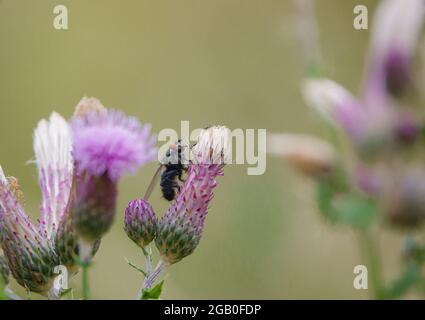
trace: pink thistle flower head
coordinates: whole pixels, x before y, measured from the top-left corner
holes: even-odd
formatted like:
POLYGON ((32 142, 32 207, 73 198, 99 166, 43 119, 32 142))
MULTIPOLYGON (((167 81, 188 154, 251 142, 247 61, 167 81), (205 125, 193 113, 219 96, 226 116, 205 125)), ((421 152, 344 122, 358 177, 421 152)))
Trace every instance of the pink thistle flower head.
POLYGON ((136 118, 127 116, 120 111, 116 110, 101 109, 90 111, 82 116, 75 116, 71 124, 73 132, 74 148, 73 153, 79 173, 88 172, 90 175, 99 177, 105 174, 113 181, 117 181, 125 174, 135 174, 140 166, 148 162, 153 161, 156 157, 155 139, 150 133, 150 125, 142 125, 136 118))
POLYGON ((159 222, 157 235, 155 242, 158 249, 164 262, 168 264, 176 263, 192 253, 196 248, 201 238, 209 205, 214 196, 213 192, 217 185, 216 177, 223 175, 223 168, 225 164, 223 160, 227 150, 225 142, 229 141, 228 129, 224 127, 212 127, 201 132, 196 145, 193 149, 195 157, 194 161, 189 166, 188 173, 188 177, 179 191, 176 199, 171 204, 168 210, 159 222))

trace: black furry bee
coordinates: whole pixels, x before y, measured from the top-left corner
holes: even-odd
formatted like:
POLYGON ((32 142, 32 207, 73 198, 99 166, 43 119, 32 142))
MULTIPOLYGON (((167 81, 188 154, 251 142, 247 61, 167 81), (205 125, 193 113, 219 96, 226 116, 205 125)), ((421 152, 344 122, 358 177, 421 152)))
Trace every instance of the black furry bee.
POLYGON ((177 179, 181 182, 183 181, 182 177, 183 173, 187 172, 188 168, 187 164, 183 164, 183 147, 180 140, 176 144, 171 146, 166 152, 165 163, 163 163, 164 169, 161 175, 160 185, 163 196, 167 201, 173 201, 179 188, 179 184, 177 179))
POLYGON ((180 187, 179 182, 183 182, 183 175, 188 171, 188 167, 184 153, 187 147, 182 144, 181 140, 178 140, 174 145, 173 143, 167 151, 164 158, 161 162, 161 164, 154 176, 145 196, 145 199, 149 198, 156 184, 160 175, 160 185, 163 196, 166 200, 170 201, 174 200, 178 191, 180 187))

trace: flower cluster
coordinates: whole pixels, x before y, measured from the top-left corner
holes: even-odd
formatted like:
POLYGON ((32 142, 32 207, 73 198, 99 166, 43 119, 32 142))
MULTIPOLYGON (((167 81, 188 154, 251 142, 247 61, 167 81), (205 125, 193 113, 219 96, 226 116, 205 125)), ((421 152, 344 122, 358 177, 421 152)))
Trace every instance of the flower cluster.
MULTIPOLYGON (((302 92, 306 102, 320 117, 331 133, 332 142, 304 135, 270 134, 268 149, 270 154, 279 155, 302 172, 313 178, 317 189, 316 197, 319 209, 326 219, 336 224, 348 226, 358 232, 362 247, 367 249, 374 285, 375 298, 394 298, 402 295, 422 276, 419 271, 424 261, 420 254, 409 253, 404 272, 389 288, 382 284, 377 265, 378 256, 372 227, 380 223, 401 229, 409 228, 409 233, 418 230, 425 221, 425 175, 423 141, 423 130, 425 121, 419 109, 412 106, 418 102, 411 98, 418 81, 414 69, 414 57, 425 14, 425 3, 421 0, 382 0, 376 10, 369 52, 365 69, 366 73, 360 96, 356 97, 339 84, 316 73, 302 83, 302 92)), ((407 251, 411 252, 413 247, 423 251, 424 247, 416 244, 408 246, 407 251)))
POLYGON ((23 196, 16 178, 6 176, 0 166, 0 242, 4 257, 0 262, 0 273, 6 283, 9 270, 18 283, 30 291, 36 292, 52 298, 60 298, 60 293, 53 285, 55 275, 54 268, 59 265, 66 265, 70 276, 78 269, 78 254, 85 259, 91 258, 97 250, 101 238, 110 227, 114 217, 117 192, 117 184, 123 175, 136 173, 141 166, 154 159, 156 154, 155 139, 150 133, 150 126, 140 124, 136 118, 130 117, 119 111, 107 109, 96 98, 83 98, 77 106, 74 116, 69 123, 57 113, 52 114, 49 120, 41 120, 34 133, 34 144, 35 160, 38 170, 42 201, 38 224, 34 224, 24 210, 23 196))
POLYGON ((302 90, 306 101, 329 124, 336 129, 341 129, 347 136, 356 156, 354 161, 344 163, 344 156, 340 157, 332 145, 317 139, 310 147, 300 151, 300 141, 306 139, 299 137, 289 143, 287 137, 272 135, 269 144, 269 152, 281 155, 299 167, 304 162, 309 161, 319 168, 334 168, 339 173, 338 190, 353 187, 365 197, 373 198, 378 204, 386 220, 399 225, 416 227, 425 220, 425 203, 421 200, 425 195, 421 177, 425 174, 425 170, 420 169, 424 156, 418 147, 421 142, 421 134, 424 121, 418 110, 408 105, 404 98, 407 93, 415 88, 415 78, 412 70, 413 58, 425 14, 425 4, 420 0, 388 0, 381 3, 376 12, 367 63, 365 80, 361 97, 356 97, 336 82, 323 77, 312 77, 303 82, 302 90), (341 174, 345 174, 345 185, 341 186, 341 174))

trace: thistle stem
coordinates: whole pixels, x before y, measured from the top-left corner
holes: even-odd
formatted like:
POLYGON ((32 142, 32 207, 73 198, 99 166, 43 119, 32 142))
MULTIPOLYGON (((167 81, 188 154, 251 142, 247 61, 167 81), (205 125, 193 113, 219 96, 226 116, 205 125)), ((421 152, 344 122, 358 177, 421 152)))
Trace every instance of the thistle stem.
POLYGON ((372 292, 374 299, 384 299, 384 290, 381 271, 381 263, 379 253, 376 242, 370 231, 362 231, 359 235, 359 241, 362 254, 367 264, 368 269, 371 281, 372 292))
POLYGON ((161 259, 158 263, 154 270, 148 274, 144 281, 143 286, 139 293, 138 299, 140 300, 142 298, 144 290, 150 289, 155 283, 168 266, 168 263, 165 262, 161 259))
POLYGON ((82 270, 82 294, 83 300, 89 300, 90 295, 89 276, 89 270, 91 263, 93 248, 93 244, 85 242, 86 241, 81 241, 79 242, 80 258, 80 263, 82 270))
POLYGON ((10 288, 6 287, 4 290, 4 294, 7 299, 12 300, 23 300, 20 296, 16 295, 10 288))
POLYGON ((143 246, 142 249, 142 251, 145 257, 145 263, 146 271, 148 275, 152 272, 152 253, 150 249, 146 250, 143 246))
POLYGON ((89 272, 90 263, 88 262, 84 262, 81 264, 82 270, 82 294, 83 300, 89 300, 90 294, 89 279, 88 270, 89 272))

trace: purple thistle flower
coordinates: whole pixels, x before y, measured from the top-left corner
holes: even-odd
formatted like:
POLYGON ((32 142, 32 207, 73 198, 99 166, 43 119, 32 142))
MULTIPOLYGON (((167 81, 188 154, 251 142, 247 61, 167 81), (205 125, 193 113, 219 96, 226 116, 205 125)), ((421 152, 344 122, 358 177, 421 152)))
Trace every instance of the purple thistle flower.
POLYGON ((157 219, 154 212, 152 207, 147 201, 143 200, 132 200, 128 205, 125 211, 124 229, 128 237, 138 245, 138 246, 142 248, 146 246, 153 241, 156 235, 157 229, 157 219))
MULTIPOLYGON (((74 142, 74 158, 76 165, 77 176, 76 187, 76 200, 73 206, 73 217, 77 232, 83 243, 90 245, 82 245, 80 249, 90 250, 90 246, 109 230, 115 216, 117 192, 117 183, 124 174, 134 174, 140 167, 156 158, 155 138, 150 133, 150 125, 141 125, 136 118, 127 116, 122 112, 115 110, 109 110, 99 106, 93 110, 89 108, 84 112, 78 114, 71 120, 74 142)), ((83 256, 90 257, 89 253, 80 252, 83 256)))
POLYGON ((213 198, 213 192, 217 184, 216 177, 223 175, 224 159, 226 143, 229 139, 228 130, 224 127, 212 127, 202 132, 199 137, 198 142, 192 149, 195 157, 194 161, 189 165, 188 176, 185 182, 181 188, 175 201, 173 201, 168 210, 159 223, 157 236, 155 242, 163 261, 167 264, 172 264, 177 262, 189 255, 194 251, 198 244, 202 235, 205 220, 208 210, 209 204, 213 198))
POLYGON ((155 159, 157 152, 155 146, 155 137, 150 134, 150 125, 141 125, 136 118, 126 116, 122 111, 102 109, 103 110, 91 111, 83 116, 74 117, 71 124, 72 125, 74 141, 74 157, 77 163, 77 168, 79 173, 88 172, 90 175, 99 177, 106 174, 110 180, 117 182, 125 173, 135 174, 139 167, 155 159))

